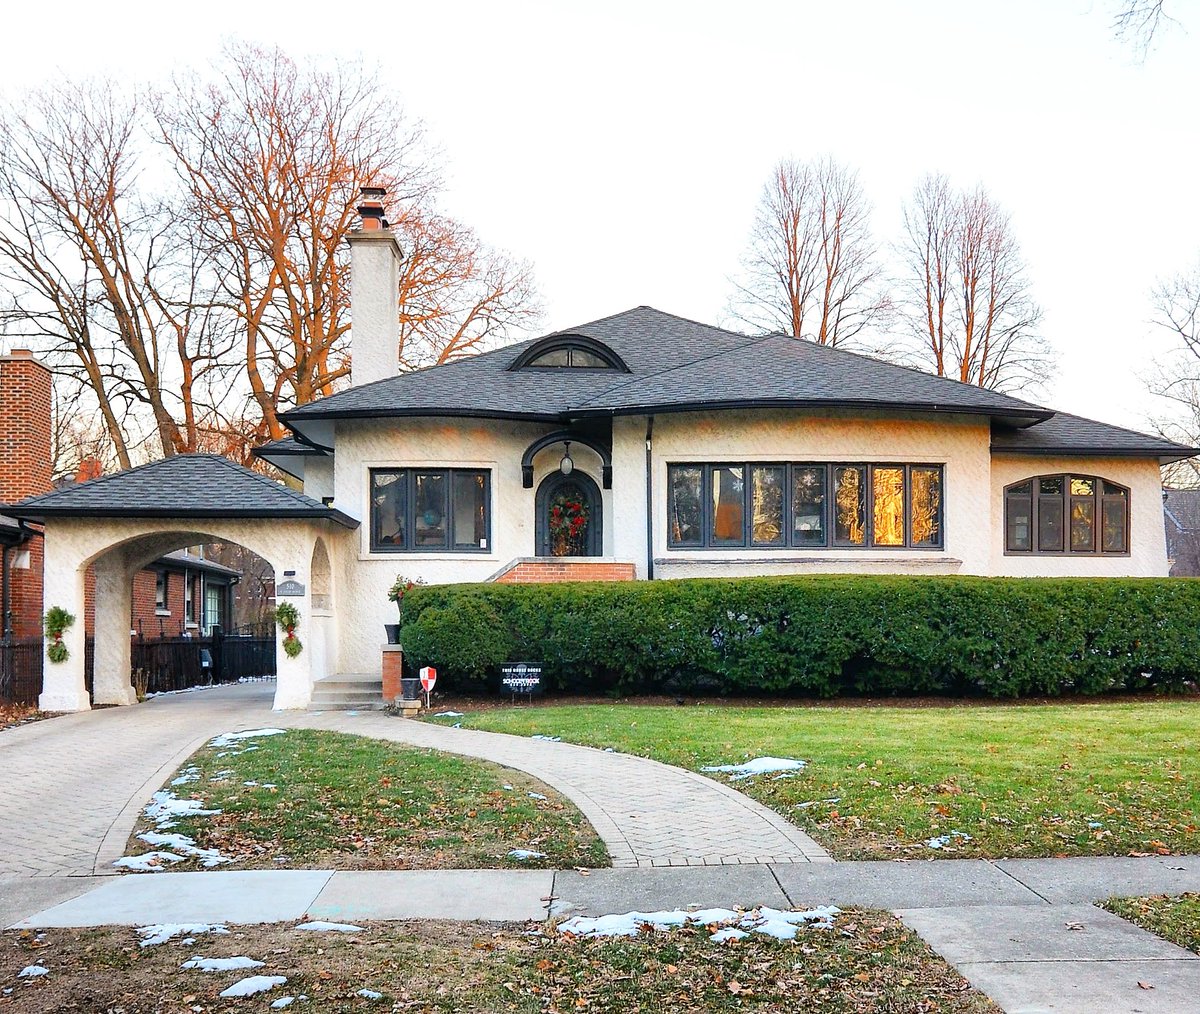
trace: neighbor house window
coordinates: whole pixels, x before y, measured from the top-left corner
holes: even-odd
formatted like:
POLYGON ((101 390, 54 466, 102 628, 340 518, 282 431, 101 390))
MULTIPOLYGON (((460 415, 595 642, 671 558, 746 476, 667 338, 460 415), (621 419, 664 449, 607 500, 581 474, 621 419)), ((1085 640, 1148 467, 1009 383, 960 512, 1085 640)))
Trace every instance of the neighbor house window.
POLYGON ((196 620, 195 609, 195 576, 185 571, 183 576, 184 598, 184 606, 185 622, 189 624, 194 624, 196 620))
POLYGON ((668 544, 673 548, 942 548, 942 469, 939 465, 807 463, 669 464, 668 469, 668 544))
POLYGON ((1004 494, 1006 552, 1012 554, 1051 555, 1125 555, 1129 553, 1129 492, 1127 488, 1098 477, 1063 474, 1033 477, 1006 487, 1004 494))
POLYGON ((167 574, 163 571, 157 571, 155 574, 155 597, 156 601, 155 606, 157 612, 167 612, 168 606, 168 579, 167 574))
POLYGON ((490 534, 490 484, 488 471, 460 469, 374 469, 370 471, 371 494, 370 527, 372 552, 479 552, 488 550, 490 534))

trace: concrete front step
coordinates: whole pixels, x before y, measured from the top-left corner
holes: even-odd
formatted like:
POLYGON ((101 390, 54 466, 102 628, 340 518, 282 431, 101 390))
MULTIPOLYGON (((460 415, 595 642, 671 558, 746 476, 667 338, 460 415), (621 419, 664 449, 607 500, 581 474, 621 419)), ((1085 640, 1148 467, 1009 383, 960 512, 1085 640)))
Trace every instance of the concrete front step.
POLYGON ((381 676, 368 674, 338 674, 316 681, 313 686, 313 692, 309 710, 367 710, 384 708, 381 676))

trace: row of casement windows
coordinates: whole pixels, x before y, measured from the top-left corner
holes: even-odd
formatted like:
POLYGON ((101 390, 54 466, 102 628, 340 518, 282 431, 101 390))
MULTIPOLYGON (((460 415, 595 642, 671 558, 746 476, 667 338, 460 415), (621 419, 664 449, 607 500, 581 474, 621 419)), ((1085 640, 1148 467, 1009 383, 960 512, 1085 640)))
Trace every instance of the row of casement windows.
POLYGON ((486 552, 490 544, 490 473, 484 470, 452 469, 377 469, 370 472, 371 494, 370 530, 372 552, 439 552, 486 552))
MULTIPOLYGON (((943 467, 925 464, 759 463, 669 464, 667 498, 668 545, 673 548, 899 548, 940 549, 944 546, 943 467)), ((371 469, 370 549, 377 552, 487 552, 491 535, 490 473, 484 469, 371 469)), ((1012 554, 1121 555, 1129 553, 1129 489, 1095 476, 1052 475, 1031 478, 1005 488, 1005 551, 1012 554)))
POLYGON ((672 464, 668 470, 668 544, 674 548, 941 548, 943 544, 942 467, 934 465, 894 464, 839 464, 798 463, 782 464, 672 464))
POLYGON ((1098 477, 1063 474, 1030 478, 1004 489, 1006 553, 1040 555, 1127 555, 1129 551, 1129 492, 1127 488, 1098 477))

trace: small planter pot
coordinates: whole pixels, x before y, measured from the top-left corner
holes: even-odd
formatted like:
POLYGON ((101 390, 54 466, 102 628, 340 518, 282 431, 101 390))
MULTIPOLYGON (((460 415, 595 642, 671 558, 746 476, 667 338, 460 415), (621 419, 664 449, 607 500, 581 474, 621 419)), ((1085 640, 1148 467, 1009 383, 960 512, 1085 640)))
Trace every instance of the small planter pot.
POLYGON ((408 701, 419 700, 422 693, 420 679, 401 679, 401 698, 408 701))
POLYGON ((385 631, 388 644, 400 644, 400 638, 401 624, 385 624, 385 631))

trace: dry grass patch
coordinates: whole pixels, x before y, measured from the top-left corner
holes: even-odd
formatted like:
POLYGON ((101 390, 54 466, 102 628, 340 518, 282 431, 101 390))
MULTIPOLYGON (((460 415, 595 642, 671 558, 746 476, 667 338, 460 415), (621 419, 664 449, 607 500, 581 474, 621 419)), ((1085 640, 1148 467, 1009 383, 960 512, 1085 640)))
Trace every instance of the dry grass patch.
POLYGON ((310 997, 289 1006, 288 1011, 333 1014, 373 1010, 417 1012, 603 1012, 790 1011, 809 1009, 843 1012, 889 1011, 994 1014, 998 1009, 889 914, 871 911, 846 911, 832 931, 805 930, 792 942, 759 937, 723 945, 712 944, 704 928, 671 930, 618 940, 578 940, 549 929, 448 922, 364 923, 362 934, 301 933, 288 926, 232 927, 229 936, 200 936, 194 944, 171 943, 142 949, 133 930, 125 928, 4 934, 0 963, 0 985, 11 990, 0 1002, 22 1012, 121 1012, 125 1014, 267 1010, 271 1001, 286 995, 310 997), (212 957, 248 956, 265 962, 264 967, 242 972, 203 972, 181 969, 182 962, 197 954, 212 957), (223 1000, 218 993, 249 973, 285 976, 287 983, 249 1000, 223 1000), (51 972, 34 980, 16 978, 19 970, 37 959, 51 972), (377 1001, 357 995, 363 988, 383 994, 377 1001))
MULTIPOLYGON (((605 846, 580 811, 550 788, 523 773, 481 761, 344 734, 312 730, 290 730, 278 735, 240 740, 229 746, 206 746, 192 756, 165 787, 182 799, 193 799, 216 814, 178 817, 166 828, 143 816, 128 844, 127 855, 173 850, 170 843, 146 843, 138 834, 186 834, 200 849, 214 849, 231 860, 220 869, 315 868, 347 870, 609 866, 605 846), (519 848, 543 855, 518 861, 508 855, 519 848)), ((163 861, 160 865, 177 871, 202 868, 197 857, 178 862, 163 861)))
POLYGON ((1179 946, 1200 954, 1200 894, 1185 894, 1178 896, 1158 896, 1109 899, 1102 907, 1179 946))

